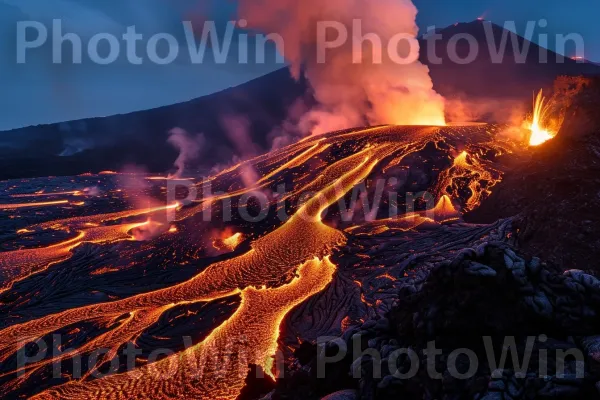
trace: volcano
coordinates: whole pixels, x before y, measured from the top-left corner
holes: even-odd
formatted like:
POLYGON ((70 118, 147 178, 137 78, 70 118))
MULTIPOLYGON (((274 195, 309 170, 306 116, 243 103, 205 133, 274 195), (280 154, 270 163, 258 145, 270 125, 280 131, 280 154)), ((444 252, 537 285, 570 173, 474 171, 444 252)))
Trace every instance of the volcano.
MULTIPOLYGON (((595 275, 600 240, 597 232, 598 180, 593 177, 600 154, 597 111, 598 66, 573 60, 539 63, 541 48, 518 37, 534 56, 513 64, 511 51, 499 65, 482 51, 472 63, 418 62, 392 69, 360 64, 343 70, 343 45, 325 69, 302 57, 313 42, 294 33, 305 32, 322 9, 290 14, 279 4, 266 12, 247 0, 241 10, 248 28, 266 32, 272 25, 295 25, 284 33, 297 47, 290 68, 193 102, 130 114, 10 131, 3 136, 4 151, 0 199, 0 390, 1 398, 66 399, 463 399, 593 398, 600 388, 600 281, 595 275), (516 106, 541 88, 528 117, 516 106), (517 114, 517 122, 493 108, 517 114), (474 122, 453 122, 475 114, 474 122), (144 172, 128 164, 148 166, 144 172), (555 82, 553 95, 545 90, 555 82)), ((490 32, 497 43, 507 31, 480 20, 439 30, 438 55, 452 43, 443 37, 469 34, 483 48, 489 48, 490 32)), ((390 22, 402 24, 416 35, 415 8, 408 2, 390 2, 390 22)), ((378 20, 385 8, 364 2, 370 26, 388 37, 396 31, 378 20)), ((325 7, 323 17, 337 14, 335 7, 325 7)))
MULTIPOLYGON (((235 155, 235 143, 229 138, 221 120, 230 116, 243 115, 248 118, 249 136, 258 149, 264 152, 272 148, 269 133, 283 122, 299 98, 309 107, 315 101, 306 95, 308 84, 304 78, 297 82, 285 68, 234 88, 187 102, 134 113, 16 129, 0 133, 0 155, 0 178, 9 179, 47 175, 63 176, 107 170, 120 170, 128 164, 143 164, 152 172, 158 173, 168 169, 176 153, 171 149, 165 149, 166 133, 176 126, 193 134, 203 132, 209 135, 206 148, 198 168, 203 172, 235 155)), ((448 99, 453 109, 457 106, 451 100, 458 100, 472 109, 467 117, 481 121, 506 123, 512 109, 522 106, 535 90, 551 88, 557 76, 600 75, 600 67, 591 63, 584 63, 566 58, 561 62, 558 54, 546 49, 549 63, 541 63, 537 56, 543 48, 519 36, 517 40, 520 47, 529 46, 528 56, 523 63, 517 62, 510 43, 501 63, 494 63, 488 51, 490 44, 484 28, 485 21, 476 20, 470 23, 461 23, 437 31, 443 37, 435 44, 435 51, 442 61, 433 64, 427 57, 427 41, 421 37, 421 62, 428 66, 434 83, 434 89, 448 99), (480 51, 473 63, 457 64, 448 59, 448 41, 456 35, 469 35, 476 39, 480 51)), ((497 43, 510 32, 492 23, 491 30, 497 43)), ((459 42, 456 53, 463 55, 469 51, 459 42)))
MULTIPOLYGON (((433 48, 440 59, 434 63, 428 60, 426 38, 421 39, 421 58, 428 66, 437 91, 446 97, 452 98, 461 95, 470 98, 520 99, 529 98, 533 92, 541 88, 551 89, 557 76, 594 76, 600 74, 600 70, 596 64, 569 58, 547 49, 492 22, 479 19, 468 23, 460 23, 434 31, 441 36, 433 48), (450 41, 458 35, 472 37, 475 44, 473 48, 478 50, 473 62, 457 64, 451 60, 448 49, 450 41), (507 40, 506 50, 500 60, 495 60, 489 49, 498 50, 504 36, 507 40), (514 34, 517 48, 513 47, 511 39, 514 34), (518 53, 525 48, 523 57, 518 53), (545 53, 545 60, 539 56, 545 53)), ((456 45, 456 53, 461 57, 467 57, 471 48, 463 40, 456 45)))

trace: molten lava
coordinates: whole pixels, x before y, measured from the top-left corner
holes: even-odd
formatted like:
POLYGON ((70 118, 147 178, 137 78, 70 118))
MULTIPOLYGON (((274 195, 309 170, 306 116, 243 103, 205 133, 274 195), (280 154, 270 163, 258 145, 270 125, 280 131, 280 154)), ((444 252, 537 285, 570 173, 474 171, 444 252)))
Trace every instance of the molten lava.
POLYGON ((45 270, 53 264, 66 259, 72 255, 71 251, 83 243, 112 243, 118 241, 133 239, 129 232, 148 223, 133 223, 131 224, 117 225, 98 227, 83 229, 74 237, 63 242, 46 247, 41 248, 27 249, 4 252, 0 253, 0 293, 10 288, 14 283, 22 280, 27 277, 45 270))
POLYGON ((56 196, 60 195, 69 196, 67 195, 75 196, 79 196, 83 194, 83 192, 78 190, 76 191, 54 192, 41 192, 25 194, 19 194, 11 195, 11 197, 16 198, 36 197, 47 196, 56 196))
POLYGON ((445 194, 438 202, 436 206, 433 210, 434 217, 435 221, 440 222, 447 222, 454 221, 460 219, 460 214, 455 208, 449 196, 445 194))
POLYGON ((62 205, 69 204, 69 200, 56 200, 58 201, 40 202, 32 203, 10 204, 0 204, 0 209, 6 210, 9 209, 32 208, 37 207, 44 207, 58 205, 62 205))
POLYGON ((555 137, 557 133, 548 129, 546 125, 548 121, 549 105, 546 101, 546 99, 543 95, 543 91, 541 89, 537 96, 534 100, 534 104, 532 118, 528 124, 528 128, 531 132, 529 143, 530 146, 538 146, 555 137))
MULTIPOLYGON (((83 265, 100 287, 108 287, 112 276, 121 279, 119 265, 139 267, 139 281, 151 277, 150 285, 124 295, 63 302, 64 308, 54 309, 51 304, 36 314, 16 317, 0 329, 0 363, 13 360, 26 343, 55 333, 92 330, 94 334, 65 346, 75 348, 20 366, 7 363, 0 381, 0 396, 9 397, 21 388, 44 382, 33 391, 40 399, 129 398, 235 399, 244 387, 248 364, 258 365, 270 376, 276 375, 275 360, 283 334, 287 333, 284 321, 297 307, 328 287, 335 287, 335 265, 329 260, 337 248, 349 244, 350 235, 415 229, 421 225, 434 227, 461 218, 455 204, 464 210, 474 208, 502 176, 484 154, 496 156, 512 151, 512 145, 495 139, 500 127, 483 125, 464 127, 402 127, 386 126, 360 130, 336 132, 306 139, 282 149, 243 162, 197 184, 199 189, 209 181, 215 194, 184 207, 177 203, 167 206, 94 214, 93 198, 81 210, 91 209, 92 214, 52 220, 38 218, 29 226, 17 225, 21 239, 42 235, 61 234, 51 246, 11 250, 0 254, 1 289, 17 292, 34 280, 38 288, 47 276, 32 276, 45 270, 48 276, 68 272, 73 277, 81 272, 75 267, 83 265), (323 216, 363 182, 385 175, 388 170, 405 170, 417 163, 434 171, 419 190, 434 189, 438 205, 431 204, 427 210, 360 224, 343 232, 325 223, 323 216), (115 372, 98 379, 91 379, 91 374, 108 366, 128 343, 138 343, 143 335, 159 325, 166 330, 177 327, 178 322, 168 316, 177 309, 236 297, 235 309, 191 345, 155 362, 142 360, 126 372, 115 372), (224 229, 212 225, 194 237, 190 233, 207 225, 200 217, 204 210, 221 210, 220 200, 231 200, 234 204, 251 191, 274 193, 278 185, 287 185, 287 192, 273 197, 269 206, 279 211, 278 202, 289 199, 286 219, 265 222, 255 230, 261 235, 251 243, 241 232, 248 232, 248 225, 238 220, 228 223, 230 231, 220 237, 224 247, 238 252, 221 255, 202 266, 194 252, 201 248, 202 234, 224 229), (86 370, 83 378, 68 373, 62 381, 47 381, 49 369, 74 354, 90 355, 100 349, 108 349, 86 370), (96 267, 99 257, 72 252, 76 247, 86 242, 99 243, 93 249, 125 261, 122 265, 109 256, 96 267), (137 233, 154 229, 165 234, 142 242, 123 243, 114 248, 104 244, 131 240, 137 233), (253 185, 244 185, 243 169, 252 167, 260 177, 253 185), (193 253, 184 264, 170 258, 179 246, 193 253), (170 272, 169 279, 160 286, 151 262, 170 272), (179 265, 186 265, 191 273, 175 281, 179 265), (155 214, 171 212, 175 218, 166 220, 155 214), (311 194, 306 202, 299 202, 302 193, 311 194), (148 217, 148 222, 134 223, 143 215, 148 217), (450 154, 460 154, 450 164, 450 154)), ((395 276, 379 272, 375 274, 384 285, 394 282, 395 276)), ((42 288, 32 293, 31 299, 46 298, 42 288)), ((363 296, 365 306, 378 303, 363 296)), ((62 291, 64 282, 55 282, 56 290, 62 291)), ((342 326, 350 320, 338 318, 342 326)))
POLYGON ((231 235, 224 235, 224 237, 215 239, 213 242, 213 247, 218 250, 223 251, 234 251, 245 239, 243 234, 239 232, 231 235))
POLYGON ((497 184, 501 180, 499 172, 490 167, 485 167, 475 153, 471 154, 464 150, 455 158, 451 167, 441 173, 438 179, 438 183, 435 190, 442 200, 446 194, 448 199, 456 199, 461 198, 462 193, 468 194, 468 198, 464 207, 464 211, 470 211, 479 206, 484 197, 491 194, 491 188, 497 184))

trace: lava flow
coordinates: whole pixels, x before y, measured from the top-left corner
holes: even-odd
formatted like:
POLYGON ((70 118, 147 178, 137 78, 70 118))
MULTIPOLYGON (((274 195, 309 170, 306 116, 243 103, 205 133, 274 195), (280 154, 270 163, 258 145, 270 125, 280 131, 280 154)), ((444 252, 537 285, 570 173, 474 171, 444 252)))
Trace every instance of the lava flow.
POLYGON ((66 196, 64 195, 78 196, 82 195, 84 192, 78 190, 76 191, 54 192, 47 192, 49 193, 43 192, 20 194, 11 195, 11 197, 16 198, 34 197, 55 196, 60 196, 58 195, 66 196))
POLYGON ((13 204, 0 204, 0 209, 8 210, 9 209, 33 208, 60 205, 65 205, 69 204, 69 200, 56 200, 58 201, 40 202, 27 203, 13 204))
MULTIPOLYGON (((178 203, 169 206, 49 219, 15 227, 18 241, 53 232, 62 234, 63 241, 43 248, 15 247, 0 254, 5 292, 4 307, 9 311, 0 331, 0 395, 24 394, 50 399, 115 398, 170 398, 235 399, 244 387, 249 364, 259 366, 267 375, 276 376, 276 364, 286 323, 293 310, 328 288, 338 275, 330 257, 354 235, 417 229, 424 224, 434 227, 461 219, 460 211, 473 210, 503 176, 496 159, 501 155, 516 150, 516 145, 496 137, 503 127, 488 125, 446 127, 405 127, 389 126, 332 133, 308 139, 237 165, 194 185, 202 193, 207 183, 212 185, 210 197, 195 199, 185 208, 178 203), (409 207, 407 198, 385 201, 374 222, 361 218, 345 231, 336 229, 345 214, 343 204, 362 183, 369 197, 376 191, 376 180, 394 177, 400 192, 432 192, 437 204, 392 218, 381 218, 392 208, 409 207), (178 347, 162 360, 136 359, 131 367, 117 368, 99 378, 95 373, 119 362, 119 354, 130 342, 147 353, 158 347, 147 343, 164 339, 181 324, 192 332, 199 330, 191 322, 194 308, 225 301, 234 309, 208 328, 206 334, 184 348, 178 347), (29 343, 65 331, 72 349, 40 358, 20 366, 14 363, 15 355, 29 343), (129 219, 167 211, 174 213, 177 229, 165 223, 164 234, 141 242, 132 242, 131 230, 144 224, 129 219), (216 217, 225 215, 225 204, 249 207, 248 194, 260 192, 267 200, 254 211, 268 210, 267 218, 252 225, 237 214, 223 228, 216 217), (88 366, 81 377, 66 373, 57 380, 46 380, 54 364, 66 363, 74 354, 90 357, 100 349, 107 349, 88 366), (66 290, 68 283, 60 279, 63 273, 73 277, 83 273, 94 278, 89 298, 81 295, 87 284, 83 278, 71 285, 84 285, 82 289, 66 290), (105 256, 117 252, 96 267, 97 259, 84 253, 74 257, 83 242, 95 243, 105 256), (228 250, 216 259, 200 244, 216 232, 224 232, 217 244, 208 239, 208 246, 228 250), (38 313, 28 314, 27 304, 39 295, 49 305, 38 313), (252 168, 260 178, 249 186, 244 180, 244 172, 252 168), (208 210, 215 214, 210 223, 201 219, 208 210), (51 280, 52 284, 39 287, 29 282, 51 280), (278 187, 287 187, 287 192, 275 194, 278 187), (114 294, 101 294, 109 285, 114 294), (172 263, 165 267, 165 258, 172 263)), ((102 199, 90 199, 82 209, 101 204, 102 199)), ((104 191, 120 197, 119 191, 104 191)), ((380 273, 388 281, 392 282, 391 276, 380 273)))
POLYGON ((132 229, 139 228, 147 223, 134 223, 129 224, 100 227, 94 227, 81 230, 76 236, 63 242, 46 247, 11 251, 0 253, 0 292, 10 288, 15 282, 37 273, 55 263, 70 257, 70 251, 83 243, 108 243, 133 238, 128 234, 132 229))
POLYGON ((178 205, 164 207, 160 207, 109 214, 74 218, 63 220, 53 221, 49 223, 31 226, 30 229, 21 229, 16 233, 33 233, 37 229, 52 229, 66 231, 77 231, 76 236, 59 243, 44 247, 22 249, 4 252, 0 253, 0 292, 4 291, 12 286, 16 282, 46 269, 55 263, 67 259, 72 255, 71 251, 83 243, 112 243, 116 241, 134 239, 128 232, 144 226, 149 222, 102 226, 98 224, 127 217, 149 214, 174 208, 178 205))
POLYGON ((461 198, 461 192, 465 192, 467 198, 464 210, 469 211, 479 206, 484 195, 490 195, 492 187, 500 181, 500 173, 491 168, 487 168, 481 165, 476 157, 471 157, 467 151, 463 151, 455 158, 451 167, 441 173, 438 182, 436 193, 446 194, 453 198, 461 198))

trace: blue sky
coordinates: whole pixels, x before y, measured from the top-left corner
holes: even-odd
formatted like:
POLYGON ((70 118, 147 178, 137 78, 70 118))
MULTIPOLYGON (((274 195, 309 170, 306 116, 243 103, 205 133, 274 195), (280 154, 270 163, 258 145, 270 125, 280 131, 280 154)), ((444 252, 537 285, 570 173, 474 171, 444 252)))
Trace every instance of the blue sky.
POLYGON ((591 61, 600 62, 600 2, 596 0, 476 0, 413 0, 419 11, 418 20, 419 26, 423 29, 430 25, 444 27, 454 23, 471 21, 481 16, 502 26, 505 21, 515 21, 519 33, 523 34, 528 21, 547 20, 548 25, 544 32, 550 35, 576 33, 582 35, 585 41, 585 57, 591 61))
MULTIPOLYGON (((58 17, 62 20, 64 32, 77 32, 85 41, 98 32, 108 32, 120 37, 131 24, 146 37, 159 32, 169 32, 183 40, 182 20, 204 18, 226 21, 235 15, 235 2, 219 0, 0 0, 0 72, 0 130, 30 125, 129 112, 184 101, 237 85, 281 67, 272 62, 265 65, 216 65, 212 63, 194 65, 179 59, 168 66, 159 66, 146 62, 141 66, 133 66, 120 60, 108 66, 82 65, 53 65, 49 46, 30 51, 25 65, 16 65, 16 21, 36 20, 51 28, 51 20, 58 17)), ((498 23, 513 19, 522 30, 528 20, 547 19, 549 33, 581 33, 586 40, 586 58, 600 62, 600 25, 596 22, 600 12, 600 2, 585 0, 562 1, 558 0, 414 0, 420 12, 418 22, 422 30, 431 25, 443 27, 459 21, 466 22, 483 15, 488 19, 498 23)))

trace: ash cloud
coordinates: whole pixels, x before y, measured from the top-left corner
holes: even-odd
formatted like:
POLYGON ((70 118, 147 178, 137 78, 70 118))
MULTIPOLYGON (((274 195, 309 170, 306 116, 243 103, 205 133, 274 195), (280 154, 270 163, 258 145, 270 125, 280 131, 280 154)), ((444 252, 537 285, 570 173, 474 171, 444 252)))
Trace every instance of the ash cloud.
MULTIPOLYGON (((399 34, 406 34, 415 39, 418 32, 416 21, 417 9, 410 0, 326 0, 239 0, 238 17, 248 20, 248 29, 269 33, 277 33, 283 37, 285 49, 278 49, 284 53, 294 76, 299 79, 302 73, 309 81, 318 104, 305 114, 300 121, 300 128, 306 133, 315 134, 357 126, 385 124, 444 124, 444 99, 434 91, 428 67, 417 61, 406 65, 400 65, 385 57, 382 63, 373 62, 372 44, 366 39, 363 44, 362 63, 353 63, 352 37, 358 33, 352 29, 353 20, 358 19, 362 22, 362 36, 373 32, 381 41, 384 55, 391 38, 399 34), (346 45, 328 51, 326 64, 317 63, 317 22, 332 21, 343 24, 349 33, 346 45)), ((408 44, 403 52, 401 43, 398 55, 408 52, 408 44)))

